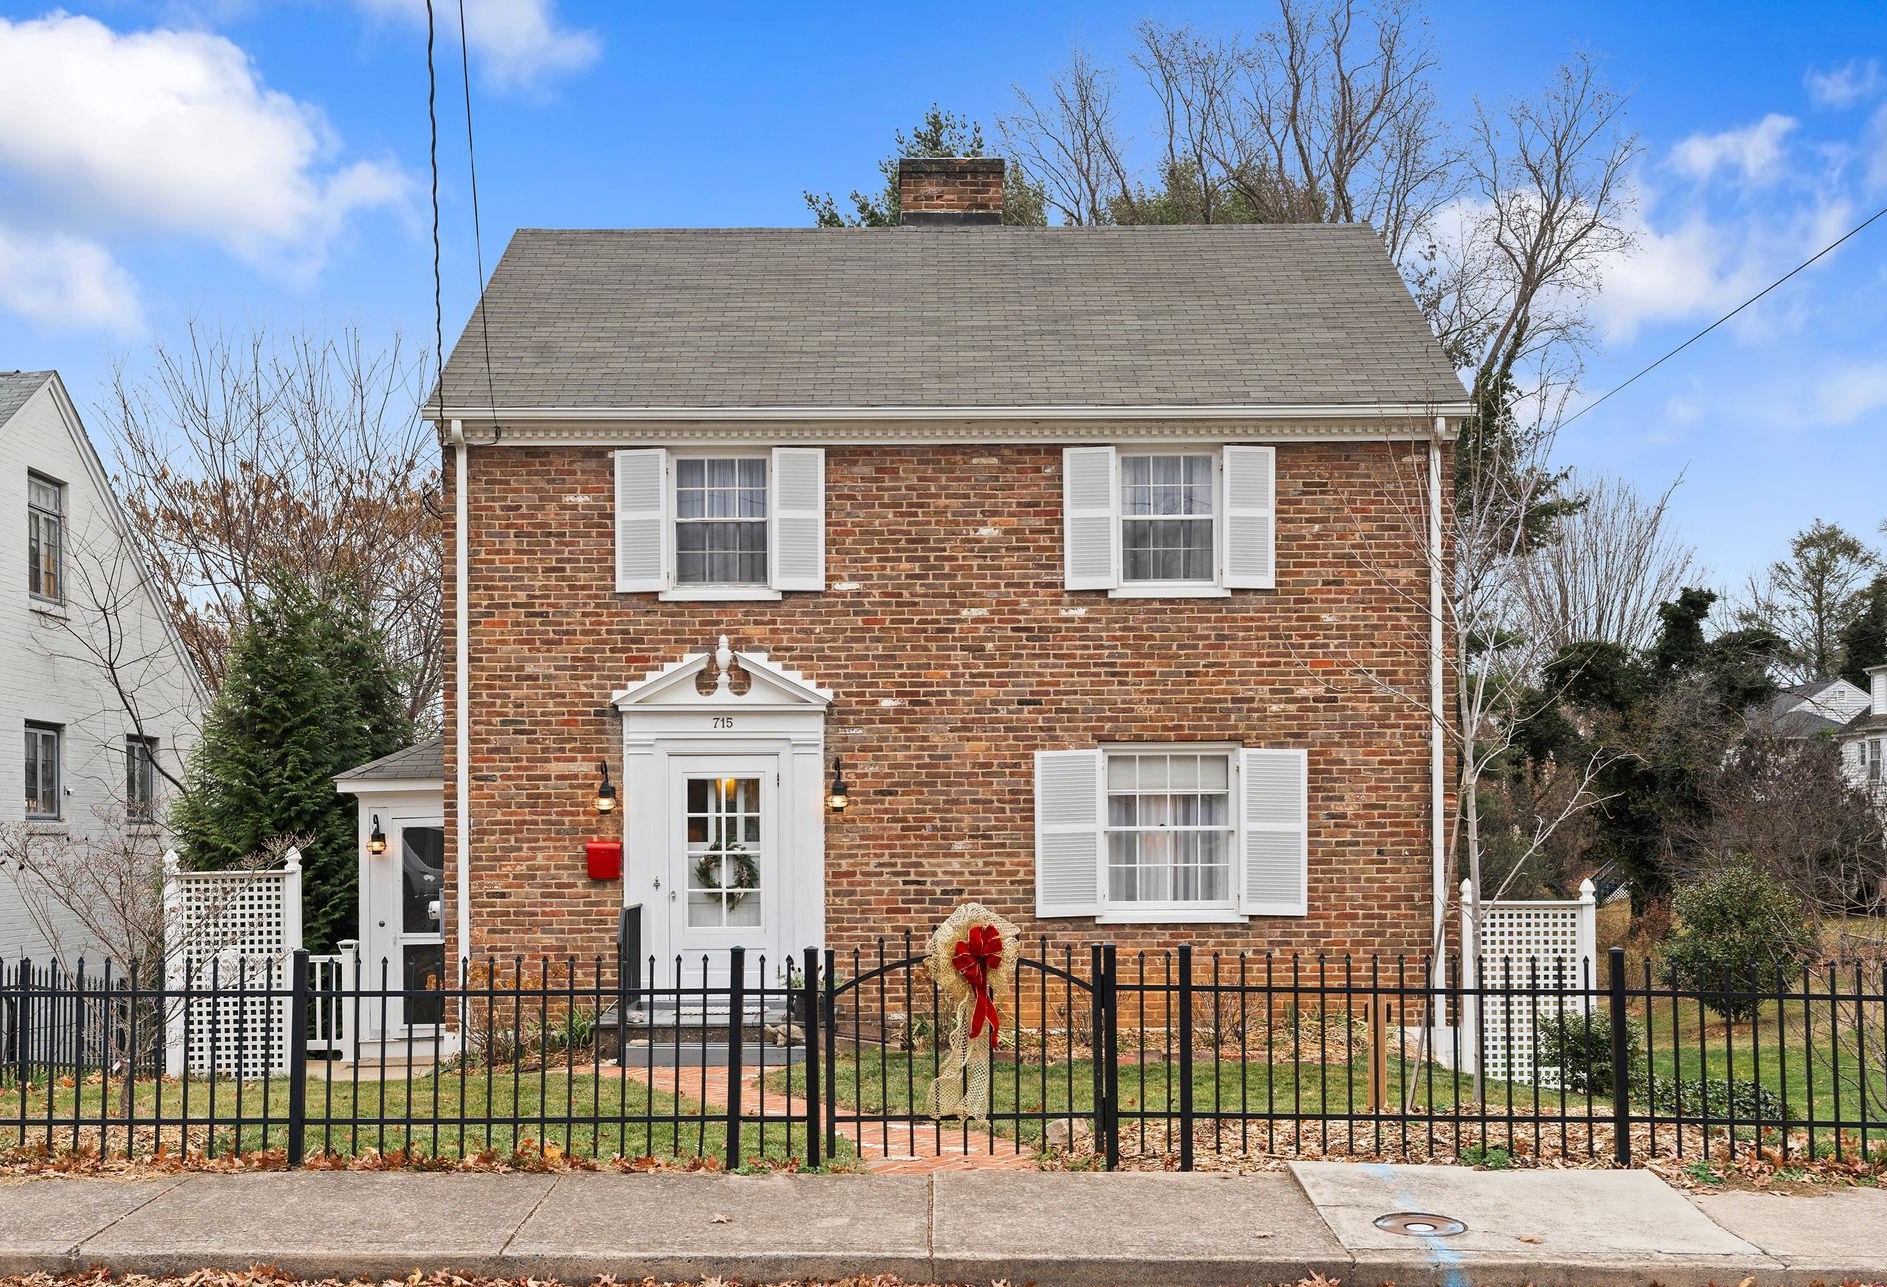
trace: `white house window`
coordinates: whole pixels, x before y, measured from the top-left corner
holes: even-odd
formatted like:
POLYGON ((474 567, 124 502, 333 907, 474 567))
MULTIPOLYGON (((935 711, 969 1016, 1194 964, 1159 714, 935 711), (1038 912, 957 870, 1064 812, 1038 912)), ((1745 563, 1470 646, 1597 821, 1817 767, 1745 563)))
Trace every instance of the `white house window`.
POLYGON ((1882 739, 1870 738, 1864 741, 1867 781, 1871 784, 1878 784, 1882 781, 1883 759, 1883 750, 1887 748, 1882 739))
POLYGON ((1230 810, 1231 766, 1229 754, 1178 754, 1137 752, 1110 752, 1105 755, 1106 820, 1108 877, 1105 896, 1108 906, 1233 907, 1232 863, 1235 833, 1230 810))
POLYGON ((767 460, 762 457, 716 458, 677 458, 674 468, 676 517, 675 539, 677 582, 682 585, 767 585, 767 460))
POLYGON ((1214 520, 1214 458, 1209 455, 1122 455, 1121 462, 1122 581, 1126 583, 1189 582, 1212 583, 1216 578, 1218 562, 1214 520))
POLYGON ((28 819, 57 820, 61 814, 61 729, 55 725, 28 722, 25 726, 24 755, 25 813, 28 819))
POLYGON ((63 602, 64 485, 30 472, 28 478, 28 590, 33 597, 54 602, 63 602))
POLYGON ((1104 589, 1117 596, 1223 595, 1240 588, 1275 587, 1275 448, 1234 444, 1215 448, 1153 451, 1108 446, 1066 448, 1063 473, 1065 585, 1068 590, 1104 589))
POLYGON ((157 738, 148 736, 126 735, 125 746, 126 791, 125 797, 127 817, 131 820, 145 822, 154 821, 156 814, 156 765, 157 738))
POLYGON ((724 599, 776 598, 786 590, 824 590, 824 449, 793 447, 761 452, 672 452, 663 448, 624 449, 614 453, 616 504, 616 590, 623 592, 654 591, 671 598, 724 599))
POLYGON ((1308 756, 1302 750, 1175 745, 1155 745, 1045 751, 1036 754, 1036 887, 1038 916, 1087 916, 1110 922, 1222 921, 1257 915, 1302 916, 1308 911, 1308 756))

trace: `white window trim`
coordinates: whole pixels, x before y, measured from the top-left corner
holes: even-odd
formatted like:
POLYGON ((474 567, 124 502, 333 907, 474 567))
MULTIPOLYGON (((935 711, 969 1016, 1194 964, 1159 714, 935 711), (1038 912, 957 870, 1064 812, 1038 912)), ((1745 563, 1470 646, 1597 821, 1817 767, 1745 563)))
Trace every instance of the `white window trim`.
POLYGON ((686 460, 760 459, 766 463, 766 491, 767 515, 761 521, 768 539, 767 566, 770 578, 772 529, 771 516, 775 506, 775 475, 771 449, 731 448, 670 449, 667 459, 667 473, 663 489, 664 522, 668 530, 666 537, 671 553, 667 572, 668 588, 658 593, 658 599, 664 601, 706 600, 713 601, 775 600, 781 597, 781 592, 773 589, 768 581, 728 583, 683 583, 679 578, 679 517, 676 497, 679 486, 679 461, 686 460))
POLYGON ((1182 743, 1108 744, 1098 748, 1101 759, 1098 789, 1099 844, 1098 924, 1220 923, 1242 923, 1250 918, 1238 910, 1238 892, 1242 876, 1243 826, 1238 758, 1239 746, 1231 743, 1182 743), (1115 755, 1172 755, 1223 756, 1227 763, 1228 855, 1228 899, 1212 902, 1153 901, 1114 903, 1108 898, 1110 837, 1116 829, 1107 822, 1107 761, 1115 755))
MULTIPOLYGON (((65 726, 37 720, 26 720, 22 731, 43 737, 50 736, 54 767, 53 794, 54 811, 50 813, 38 813, 24 812, 24 790, 21 798, 24 820, 31 824, 61 824, 66 821, 63 808, 66 783, 63 759, 65 726)), ((24 776, 25 761, 23 736, 21 768, 24 776)))
POLYGON ((1107 592, 1110 598, 1156 598, 1229 597, 1232 591, 1224 586, 1227 531, 1222 461, 1224 444, 1163 446, 1114 445, 1117 467, 1114 521, 1119 560, 1116 570, 1117 584, 1107 592), (1129 456, 1184 456, 1206 457, 1211 463, 1211 480, 1213 575, 1212 580, 1130 581, 1124 575, 1128 554, 1124 530, 1130 517, 1124 513, 1118 467, 1129 456))
POLYGON ((754 584, 715 585, 690 583, 685 585, 677 584, 674 588, 657 592, 658 601, 777 601, 783 599, 784 592, 764 585, 754 584))
POLYGON ((1201 582, 1137 582, 1112 589, 1107 592, 1110 598, 1125 599, 1159 598, 1163 599, 1180 598, 1229 598, 1234 593, 1231 589, 1220 585, 1201 582))

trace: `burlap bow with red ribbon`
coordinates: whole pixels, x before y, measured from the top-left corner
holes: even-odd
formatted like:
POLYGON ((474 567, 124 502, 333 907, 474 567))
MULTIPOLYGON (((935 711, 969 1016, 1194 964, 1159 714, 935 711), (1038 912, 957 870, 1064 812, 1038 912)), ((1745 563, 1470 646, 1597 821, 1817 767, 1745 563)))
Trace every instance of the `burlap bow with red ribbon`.
POLYGON ((1009 950, 1019 933, 1015 926, 976 903, 959 907, 930 937, 926 958, 931 976, 954 1011, 948 1051, 929 1090, 929 1112, 935 1116, 986 1120, 990 1102, 990 1054, 1000 1040, 1002 1020, 999 1004, 1014 978, 1015 963, 1009 950))
POLYGON ((980 924, 972 927, 966 938, 958 941, 954 950, 952 963, 955 969, 968 983, 974 995, 974 1004, 967 1036, 974 1041, 988 1023, 990 1044, 993 1049, 1000 1042, 1000 1015, 990 995, 989 978, 1003 963, 1004 940, 1001 932, 992 925, 980 924))

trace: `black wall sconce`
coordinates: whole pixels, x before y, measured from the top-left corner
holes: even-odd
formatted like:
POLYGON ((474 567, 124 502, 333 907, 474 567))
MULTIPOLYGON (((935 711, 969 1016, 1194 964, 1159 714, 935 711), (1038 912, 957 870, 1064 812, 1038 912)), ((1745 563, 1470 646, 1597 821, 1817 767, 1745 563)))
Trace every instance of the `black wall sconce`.
POLYGON ((849 792, 843 776, 841 757, 835 757, 832 782, 828 802, 829 808, 833 811, 842 813, 849 805, 849 792))
POLYGON ((368 852, 374 856, 383 855, 387 849, 387 838, 382 828, 379 817, 376 813, 372 817, 370 833, 367 844, 368 852))
POLYGON ((614 811, 616 804, 616 791, 610 781, 606 760, 598 762, 599 782, 593 800, 593 807, 598 814, 608 814, 614 811))

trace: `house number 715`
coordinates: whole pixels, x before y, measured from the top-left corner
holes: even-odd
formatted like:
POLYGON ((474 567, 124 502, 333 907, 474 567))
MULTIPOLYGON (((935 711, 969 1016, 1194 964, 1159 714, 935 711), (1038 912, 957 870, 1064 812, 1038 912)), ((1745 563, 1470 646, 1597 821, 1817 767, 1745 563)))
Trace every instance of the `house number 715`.
POLYGON ((718 729, 733 729, 735 721, 733 716, 714 716, 712 719, 712 727, 718 729))

